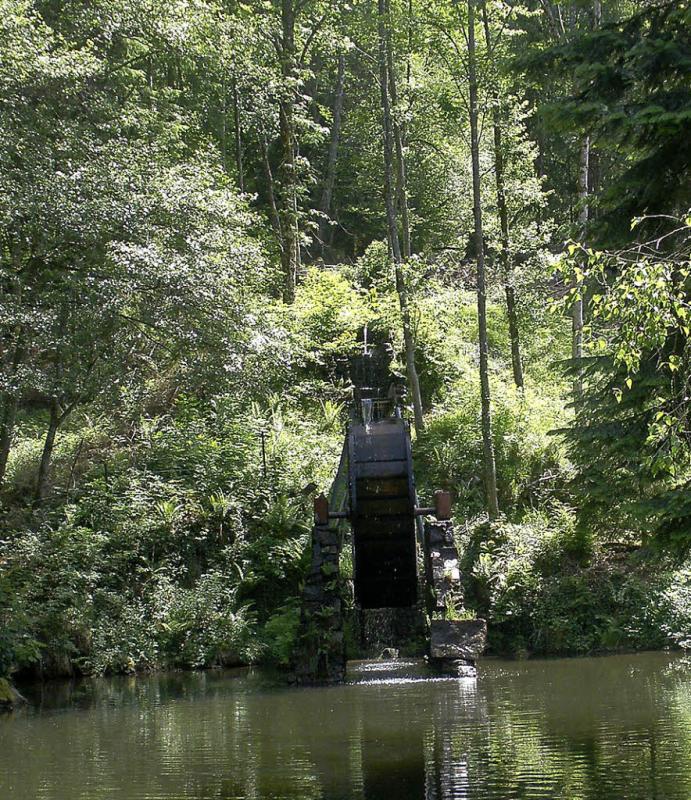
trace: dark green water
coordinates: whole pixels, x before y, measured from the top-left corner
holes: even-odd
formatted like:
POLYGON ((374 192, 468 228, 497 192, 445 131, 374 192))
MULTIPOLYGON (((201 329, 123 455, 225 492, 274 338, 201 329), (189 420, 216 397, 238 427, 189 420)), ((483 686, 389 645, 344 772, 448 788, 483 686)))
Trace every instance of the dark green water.
POLYGON ((478 680, 420 680, 418 665, 365 664, 353 665, 349 685, 322 689, 287 689, 273 685, 258 673, 212 673, 106 680, 45 688, 30 710, 0 718, 0 799, 5 800, 74 800, 180 798, 227 800, 231 798, 360 798, 393 800, 459 798, 509 800, 513 798, 564 798, 570 800, 689 800, 691 796, 691 659, 657 653, 589 659, 517 662, 483 661, 478 680))

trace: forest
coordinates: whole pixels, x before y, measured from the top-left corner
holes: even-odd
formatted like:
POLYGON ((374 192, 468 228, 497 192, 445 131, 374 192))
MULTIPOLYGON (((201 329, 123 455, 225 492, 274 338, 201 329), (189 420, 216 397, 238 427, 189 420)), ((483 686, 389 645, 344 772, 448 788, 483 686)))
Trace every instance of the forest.
POLYGON ((352 395, 347 366, 367 336, 390 353, 392 379, 404 385, 419 496, 427 506, 436 488, 451 492, 466 606, 452 611, 488 620, 490 654, 521 657, 691 647, 691 5, 683 0, 0 0, 0 678, 33 679, 249 664, 289 665, 297 629, 315 496, 329 490, 339 461, 352 395))

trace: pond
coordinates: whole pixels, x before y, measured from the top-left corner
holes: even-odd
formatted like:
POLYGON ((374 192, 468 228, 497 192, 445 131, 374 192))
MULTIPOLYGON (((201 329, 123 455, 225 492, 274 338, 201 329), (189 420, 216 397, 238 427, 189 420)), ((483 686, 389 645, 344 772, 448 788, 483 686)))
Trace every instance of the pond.
POLYGON ((31 708, 0 718, 0 799, 5 800, 101 800, 296 798, 391 800, 465 798, 477 800, 524 798, 564 798, 570 800, 689 800, 691 796, 691 661, 679 654, 647 653, 594 658, 511 662, 487 659, 480 662, 478 679, 428 679, 420 662, 352 662, 347 685, 325 688, 288 689, 260 671, 230 671, 97 680, 45 686, 30 693, 31 708))

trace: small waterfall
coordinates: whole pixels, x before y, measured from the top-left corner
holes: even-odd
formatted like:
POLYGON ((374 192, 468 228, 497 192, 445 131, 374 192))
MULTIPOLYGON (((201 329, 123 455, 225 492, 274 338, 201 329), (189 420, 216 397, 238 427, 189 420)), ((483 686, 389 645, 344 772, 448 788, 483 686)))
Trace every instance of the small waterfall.
POLYGON ((366 430, 368 433, 373 419, 373 400, 370 398, 366 398, 361 400, 361 406, 362 420, 366 430))

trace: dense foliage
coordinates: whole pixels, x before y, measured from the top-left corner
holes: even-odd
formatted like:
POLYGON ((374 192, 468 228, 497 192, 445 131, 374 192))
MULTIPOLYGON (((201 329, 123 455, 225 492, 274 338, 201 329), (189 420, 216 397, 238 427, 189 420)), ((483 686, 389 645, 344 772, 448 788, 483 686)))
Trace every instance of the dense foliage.
POLYGON ((415 469, 422 498, 441 486, 453 492, 468 609, 486 615, 495 652, 582 653, 617 647, 691 646, 691 346, 689 146, 691 15, 688 2, 639 0, 546 2, 358 0, 348 7, 314 0, 181 2, 0 0, 0 673, 67 675, 266 661, 287 664, 297 623, 314 494, 328 489, 337 465, 351 397, 348 360, 362 349, 363 331, 390 351, 396 381, 419 380, 424 420, 416 419, 415 469), (497 518, 488 504, 488 454, 496 470, 497 518), (479 263, 488 288, 477 305, 479 263))

